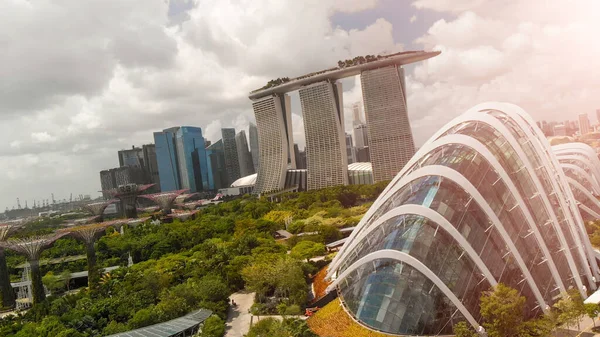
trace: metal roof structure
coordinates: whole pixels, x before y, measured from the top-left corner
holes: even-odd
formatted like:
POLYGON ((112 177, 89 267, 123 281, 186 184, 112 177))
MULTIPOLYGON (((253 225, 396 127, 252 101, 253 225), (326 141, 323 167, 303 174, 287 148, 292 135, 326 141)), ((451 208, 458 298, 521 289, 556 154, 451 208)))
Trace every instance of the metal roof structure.
POLYGON ((213 314, 211 310, 201 309, 182 317, 165 322, 138 329, 111 335, 107 337, 169 337, 190 336, 198 331, 199 326, 209 317, 213 314))
POLYGON ((348 171, 372 171, 372 166, 371 162, 355 162, 357 163, 352 163, 348 165, 348 171))

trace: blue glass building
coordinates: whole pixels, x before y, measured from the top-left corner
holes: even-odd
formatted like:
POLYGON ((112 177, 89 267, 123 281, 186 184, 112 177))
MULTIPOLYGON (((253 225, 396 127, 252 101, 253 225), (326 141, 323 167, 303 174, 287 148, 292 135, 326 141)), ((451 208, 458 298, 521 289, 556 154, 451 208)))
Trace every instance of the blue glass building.
POLYGON ((161 185, 161 191, 165 192, 182 189, 189 189, 190 192, 197 192, 209 189, 209 174, 205 149, 205 142, 201 128, 185 126, 166 129, 161 132, 155 132, 154 135, 159 174, 161 185))
POLYGON ((154 138, 160 183, 160 187, 163 192, 178 190, 181 186, 180 182, 176 147, 175 140, 175 134, 179 128, 175 127, 173 128, 166 129, 161 132, 154 132, 154 138))

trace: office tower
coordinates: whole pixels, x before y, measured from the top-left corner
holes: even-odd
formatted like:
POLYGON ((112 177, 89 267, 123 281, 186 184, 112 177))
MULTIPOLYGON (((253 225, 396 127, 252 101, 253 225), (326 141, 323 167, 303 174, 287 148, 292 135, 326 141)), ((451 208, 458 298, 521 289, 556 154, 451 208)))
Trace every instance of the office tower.
POLYGON ((240 168, 240 176, 244 177, 255 173, 251 154, 248 148, 248 143, 246 135, 245 130, 242 130, 235 135, 236 146, 237 150, 238 160, 240 168))
POLYGON ((345 137, 344 128, 342 90, 341 83, 337 82, 324 81, 308 85, 299 90, 300 98, 304 120, 304 126, 306 142, 306 151, 308 175, 307 180, 307 189, 310 190, 339 185, 347 185, 348 181, 347 168, 348 164, 345 148, 345 137))
POLYGON ((553 132, 554 136, 567 136, 566 127, 562 124, 556 124, 558 125, 554 125, 554 127, 553 132))
POLYGON ((155 149, 158 167, 161 191, 165 192, 177 190, 181 189, 181 186, 178 167, 177 150, 175 140, 175 134, 179 128, 175 126, 174 128, 166 129, 161 132, 154 132, 155 149))
POLYGON ((143 150, 134 146, 130 149, 122 150, 118 151, 119 165, 121 167, 125 166, 138 167, 144 167, 143 150))
POLYGON ((363 124, 362 117, 361 119, 362 113, 362 106, 361 102, 356 102, 352 104, 353 118, 353 126, 355 126, 363 124))
POLYGON ((589 119, 587 113, 581 113, 583 114, 579 114, 579 126, 580 134, 583 135, 587 134, 591 132, 591 128, 589 119))
POLYGON ((109 169, 100 171, 101 188, 103 192, 104 199, 110 199, 111 195, 107 191, 115 189, 122 185, 135 184, 146 184, 147 180, 146 175, 143 168, 134 166, 124 166, 122 167, 109 169))
POLYGON ((370 162, 370 160, 369 147, 363 147, 361 148, 356 148, 356 158, 357 162, 370 162))
POLYGON ((229 187, 226 168, 224 150, 223 142, 224 141, 220 140, 210 145, 206 150, 206 154, 208 159, 209 187, 210 190, 217 190, 229 187))
POLYGON ((153 188, 154 191, 160 191, 160 182, 156 152, 155 144, 147 144, 142 146, 143 158, 146 173, 150 179, 149 183, 156 184, 153 188))
POLYGON ((386 67, 363 71, 361 75, 362 88, 368 131, 370 159, 373 167, 373 173, 375 182, 392 179, 404 166, 415 153, 414 143, 409 118, 408 120, 404 71, 402 67, 395 65, 386 67))
POLYGON ((175 135, 176 141, 178 167, 180 180, 180 189, 189 189, 190 192, 198 192, 204 190, 204 186, 208 186, 208 172, 206 155, 205 150, 205 140, 202 134, 202 130, 198 127, 182 126, 177 131, 175 135))
POLYGON ((306 154, 304 150, 300 150, 298 144, 294 144, 294 155, 297 169, 306 169, 306 154))
POLYGON ((349 164, 356 162, 356 154, 354 146, 353 147, 352 137, 351 135, 346 133, 345 135, 346 151, 348 165, 349 164))
POLYGON ((597 123, 600 124, 600 109, 597 109, 596 111, 597 123))
POLYGON ((250 151, 251 153, 254 170, 256 172, 258 172, 259 162, 259 147, 258 130, 256 125, 252 123, 249 123, 249 137, 250 151))
POLYGON ((159 178, 161 186, 161 191, 165 192, 183 189, 188 189, 192 192, 196 192, 204 190, 204 186, 208 186, 208 171, 207 162, 204 145, 205 141, 202 135, 201 128, 195 127, 183 126, 166 129, 161 132, 154 133, 156 155, 158 166, 159 178))
MULTIPOLYGON (((293 137, 291 121, 291 104, 289 95, 272 95, 260 98, 254 101, 252 105, 255 113, 257 129, 259 130, 260 137, 258 139, 259 160, 257 180, 255 186, 254 193, 258 194, 283 189, 285 185, 286 174, 288 167, 288 159, 293 152, 293 137)), ((292 167, 295 168, 295 157, 292 167)))
POLYGON ((355 126, 354 127, 354 143, 356 148, 358 149, 369 146, 368 133, 368 129, 366 124, 360 124, 355 126))
POLYGON ((235 139, 235 128, 222 128, 221 131, 224 150, 225 162, 227 174, 228 184, 232 183, 236 180, 240 178, 240 166, 239 162, 238 157, 237 147, 235 139))

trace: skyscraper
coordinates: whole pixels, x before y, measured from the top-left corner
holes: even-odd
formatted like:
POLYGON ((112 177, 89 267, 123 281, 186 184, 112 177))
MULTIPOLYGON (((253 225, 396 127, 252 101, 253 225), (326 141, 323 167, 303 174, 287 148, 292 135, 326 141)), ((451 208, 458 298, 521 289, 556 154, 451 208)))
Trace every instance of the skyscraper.
POLYGON ((255 173, 252 158, 248 148, 248 142, 246 136, 245 130, 242 130, 235 135, 236 146, 238 155, 238 160, 240 167, 240 176, 244 177, 255 173))
POLYGON ((317 189, 339 185, 347 185, 348 181, 347 168, 348 164, 345 146, 345 140, 343 112, 342 87, 340 82, 323 81, 305 86, 299 90, 300 98, 304 120, 304 126, 306 141, 307 167, 308 171, 307 190, 317 189))
POLYGON ((239 162, 238 157, 237 147, 235 139, 235 128, 223 128, 221 129, 224 152, 225 162, 225 166, 227 174, 227 184, 231 184, 236 180, 240 178, 240 166, 239 162))
POLYGON ((161 132, 154 132, 156 156, 161 187, 161 191, 166 192, 181 189, 188 189, 192 192, 202 191, 208 184, 208 171, 207 160, 204 146, 205 142, 200 128, 196 127, 183 126, 166 129, 161 132))
POLYGON ((206 152, 208 160, 209 190, 216 190, 228 187, 227 176, 224 152, 223 141, 219 140, 206 148, 206 152))
POLYGON ((252 159, 254 170, 256 172, 258 172, 259 162, 259 147, 258 130, 256 125, 252 123, 249 123, 249 142, 252 159))
POLYGON ((166 129, 161 132, 154 132, 155 149, 158 167, 161 191, 166 192, 180 189, 180 180, 178 166, 177 153, 175 139, 175 134, 179 128, 175 126, 174 128, 166 129))
POLYGON ((208 186, 208 170, 205 149, 205 141, 202 135, 202 131, 200 127, 181 126, 175 134, 176 142, 178 167, 180 180, 180 189, 188 189, 192 192, 198 192, 203 190, 204 186, 208 186))
POLYGON ((297 169, 306 169, 306 154, 304 150, 300 151, 298 144, 294 144, 294 155, 297 169))
POLYGON ((350 164, 356 162, 356 153, 355 149, 353 145, 352 136, 346 132, 345 136, 346 148, 346 152, 348 164, 350 164))
MULTIPOLYGON (((266 192, 282 189, 285 185, 285 181, 288 167, 288 159, 293 151, 293 137, 291 121, 291 104, 290 97, 286 94, 281 95, 275 94, 256 99, 252 104, 254 109, 257 127, 260 131, 259 144, 258 148, 259 152, 259 162, 257 180, 255 186, 254 193, 259 194, 266 192)), ((295 168, 295 159, 292 168, 295 168)))
POLYGON ((160 181, 158 167, 156 152, 155 144, 147 144, 142 146, 143 158, 146 174, 149 176, 151 184, 152 183, 156 185, 152 188, 156 191, 160 191, 160 181))
POLYGON ((122 150, 118 151, 119 165, 121 167, 125 166, 136 167, 144 167, 143 153, 142 149, 134 146, 130 149, 122 150))
POLYGON ((583 135, 587 134, 591 132, 591 128, 589 119, 587 113, 581 113, 583 114, 579 114, 579 126, 580 134, 583 135))
MULTIPOLYGON (((407 159, 404 152, 414 153, 414 146, 406 112, 405 86, 401 65, 417 62, 439 55, 441 52, 407 51, 389 55, 357 58, 352 62, 339 62, 337 67, 315 72, 292 79, 284 78, 276 83, 271 82, 249 94, 255 114, 259 136, 260 163, 254 192, 260 194, 285 188, 285 176, 288 168, 294 168, 293 141, 289 99, 286 93, 299 90, 304 118, 305 133, 307 141, 306 152, 308 175, 308 189, 347 183, 347 165, 341 165, 347 161, 343 117, 340 113, 341 109, 342 93, 332 84, 341 79, 363 74, 363 95, 365 102, 373 112, 373 121, 379 120, 380 109, 392 116, 390 127, 379 127, 372 131, 367 117, 367 129, 369 133, 386 132, 376 141, 380 144, 378 154, 388 151, 387 155, 378 156, 372 167, 388 180, 392 177, 389 172, 397 173, 407 159), (395 81, 382 77, 384 81, 380 83, 377 78, 377 69, 391 69, 396 69, 395 81), (395 129, 404 116, 405 124, 403 130, 395 129), (409 151, 397 151, 393 144, 399 140, 401 144, 396 146, 409 151), (388 162, 402 162, 393 167, 389 167, 388 162), (364 96, 374 94, 371 98, 364 96)), ((360 103, 354 109, 353 113, 360 117, 360 103)), ((375 141, 369 137, 369 146, 375 141)))
POLYGON ((600 109, 597 109, 596 111, 597 123, 600 124, 600 109))
POLYGON ((392 179, 404 166, 415 153, 415 147, 407 111, 405 82, 404 71, 402 67, 397 65, 392 65, 385 67, 362 71, 361 76, 362 88, 366 118, 368 127, 369 149, 375 182, 392 179))

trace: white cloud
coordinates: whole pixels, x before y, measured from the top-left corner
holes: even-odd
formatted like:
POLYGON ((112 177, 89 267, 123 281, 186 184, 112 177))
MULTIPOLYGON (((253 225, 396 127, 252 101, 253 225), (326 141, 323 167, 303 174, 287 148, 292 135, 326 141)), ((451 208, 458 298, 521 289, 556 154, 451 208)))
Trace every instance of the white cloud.
MULTIPOLYGON (((275 77, 294 76, 336 65, 337 61, 362 54, 401 51, 402 45, 394 41, 392 24, 384 19, 374 20, 363 30, 346 30, 332 25, 330 18, 335 12, 356 13, 377 6, 377 0, 313 0, 285 2, 274 0, 211 1, 207 0, 172 0, 173 4, 190 10, 169 18, 169 0, 138 0, 42 1, 30 2, 11 0, 0 2, 0 29, 12 33, 0 36, 4 53, 0 53, 0 77, 7 80, 0 84, 0 132, 7 141, 0 143, 0 168, 8 178, 0 182, 0 205, 11 205, 17 193, 24 199, 40 198, 53 192, 58 196, 99 191, 98 171, 117 166, 116 150, 153 141, 152 132, 176 125, 196 125, 202 127, 207 139, 219 140, 221 127, 244 129, 254 119, 247 93, 275 77)), ((303 133, 301 117, 294 112, 294 133, 303 133)), ((303 134, 295 139, 303 145, 303 134)))
POLYGON ((417 21, 417 16, 415 15, 413 15, 409 20, 410 23, 413 23, 417 21))
POLYGON ((35 132, 31 134, 31 136, 32 140, 36 143, 48 143, 56 141, 56 137, 51 135, 47 132, 35 132))
POLYGON ((434 10, 449 14, 454 19, 443 19, 436 22, 416 42, 426 47, 442 51, 441 55, 416 66, 414 73, 408 78, 409 92, 409 108, 415 136, 419 144, 428 138, 434 130, 477 103, 490 100, 511 102, 521 106, 536 119, 575 119, 578 113, 595 111, 599 104, 593 97, 600 97, 600 81, 592 69, 600 68, 600 48, 595 42, 595 32, 600 31, 600 24, 590 12, 600 8, 599 4, 591 0, 579 0, 566 3, 559 1, 523 0, 506 3, 472 0, 445 1, 419 0, 413 3, 417 8, 434 10))

